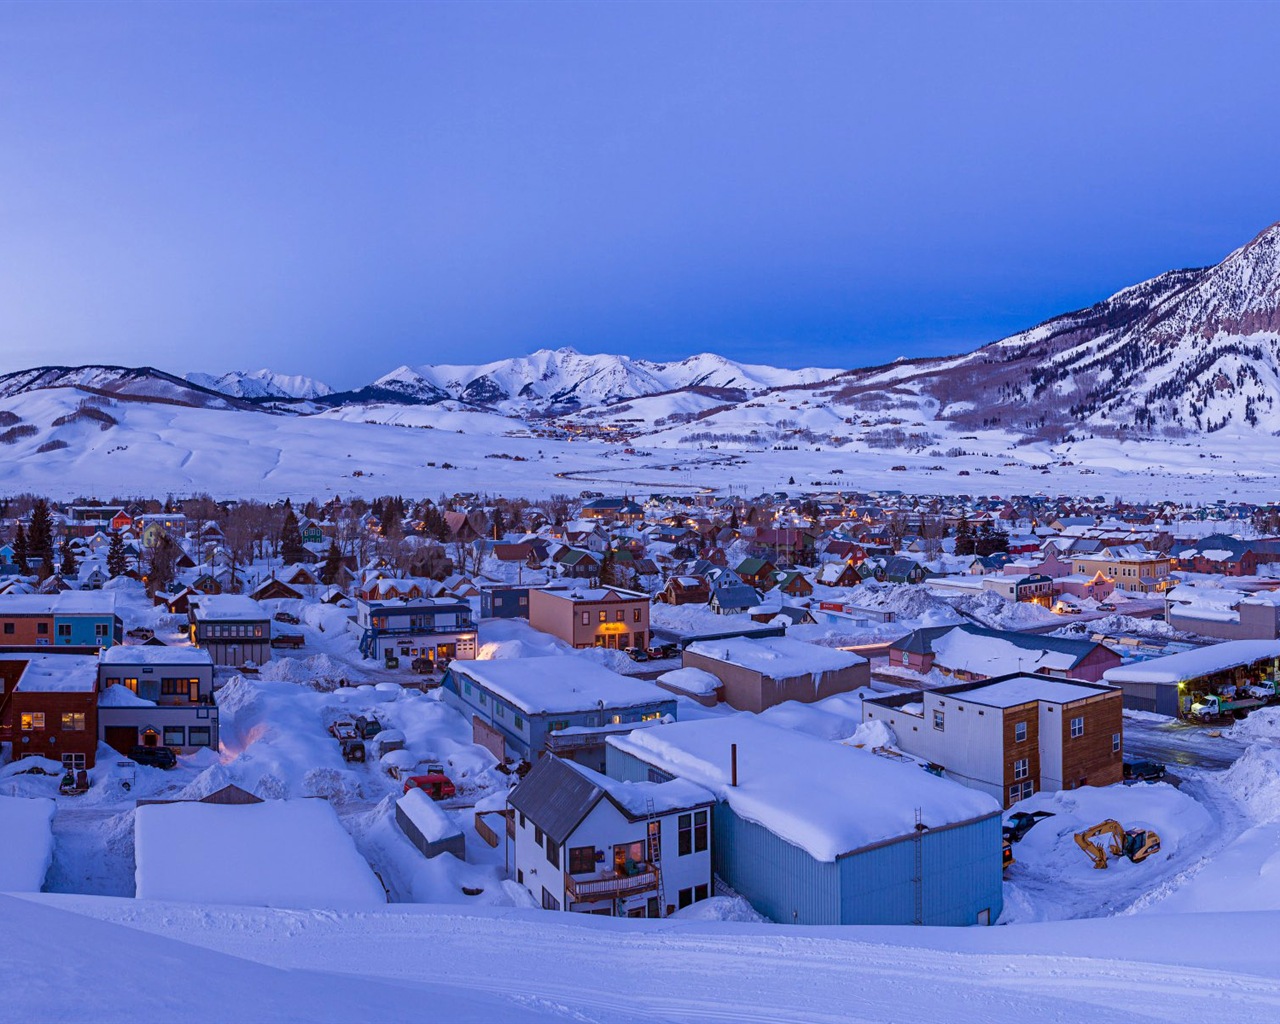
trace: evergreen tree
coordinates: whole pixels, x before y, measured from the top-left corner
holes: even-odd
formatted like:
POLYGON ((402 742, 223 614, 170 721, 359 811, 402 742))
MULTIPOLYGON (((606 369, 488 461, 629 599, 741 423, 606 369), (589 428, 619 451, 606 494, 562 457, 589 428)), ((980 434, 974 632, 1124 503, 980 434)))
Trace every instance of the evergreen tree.
POLYGON ((304 547, 298 521, 290 503, 286 499, 284 520, 279 537, 281 556, 283 561, 287 564, 294 564, 305 560, 307 553, 304 547))
POLYGON ((494 510, 492 520, 492 524, 493 538, 500 541, 505 534, 507 526, 501 506, 497 506, 494 510))
POLYGON ((342 558, 340 550, 335 539, 331 539, 324 565, 321 572, 321 581, 327 585, 332 585, 336 583, 342 566, 342 558))
POLYGON ((606 550, 602 558, 599 571, 598 582, 601 587, 618 586, 616 559, 615 552, 611 548, 606 550))
POLYGON ((38 571, 41 578, 46 578, 52 574, 54 567, 54 553, 52 519, 47 502, 42 497, 35 501, 30 520, 28 539, 29 557, 39 558, 41 562, 38 571))
POLYGON ((107 573, 112 578, 118 578, 124 575, 128 569, 128 563, 121 534, 117 532, 112 534, 107 553, 107 573))
POLYGON ((79 574, 78 560, 69 538, 65 538, 60 546, 61 564, 60 570, 63 577, 68 580, 77 578, 79 574))
POLYGON ((728 524, 729 528, 735 532, 740 529, 740 522, 737 508, 736 506, 732 508, 728 524))
POLYGON ((30 549, 27 534, 21 522, 19 521, 14 540, 14 559, 19 571, 23 575, 30 575, 29 559, 30 549))

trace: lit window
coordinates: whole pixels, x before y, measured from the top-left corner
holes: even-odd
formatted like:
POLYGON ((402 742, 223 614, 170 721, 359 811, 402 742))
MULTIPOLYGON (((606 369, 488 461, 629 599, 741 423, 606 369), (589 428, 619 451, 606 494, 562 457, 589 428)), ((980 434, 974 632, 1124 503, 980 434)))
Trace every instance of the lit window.
POLYGON ((32 731, 43 730, 45 727, 45 714, 42 712, 23 712, 20 717, 20 729, 23 731, 32 731))
POLYGON ((82 712, 63 712, 61 715, 61 728, 65 731, 85 731, 85 714, 82 712))

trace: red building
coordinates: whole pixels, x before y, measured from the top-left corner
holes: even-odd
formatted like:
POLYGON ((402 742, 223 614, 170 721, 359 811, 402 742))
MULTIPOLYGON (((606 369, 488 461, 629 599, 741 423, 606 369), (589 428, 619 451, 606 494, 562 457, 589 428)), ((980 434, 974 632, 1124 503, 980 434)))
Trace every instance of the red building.
POLYGON ((98 732, 97 709, 97 657, 68 654, 30 654, 0 657, 0 740, 10 742, 14 761, 29 756, 43 756, 72 768, 90 768, 94 766, 98 732))

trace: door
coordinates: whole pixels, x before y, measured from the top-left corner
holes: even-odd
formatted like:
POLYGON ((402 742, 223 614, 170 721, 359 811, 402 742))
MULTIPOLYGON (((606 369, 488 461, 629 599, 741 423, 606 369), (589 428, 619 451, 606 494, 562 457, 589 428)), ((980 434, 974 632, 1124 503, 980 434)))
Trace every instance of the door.
POLYGON ((146 729, 142 734, 142 745, 149 748, 158 747, 160 738, 158 732, 153 729, 146 729))
POLYGON ((132 726, 104 726, 104 742, 110 747, 119 753, 127 756, 133 747, 137 743, 138 735, 136 727, 132 726))

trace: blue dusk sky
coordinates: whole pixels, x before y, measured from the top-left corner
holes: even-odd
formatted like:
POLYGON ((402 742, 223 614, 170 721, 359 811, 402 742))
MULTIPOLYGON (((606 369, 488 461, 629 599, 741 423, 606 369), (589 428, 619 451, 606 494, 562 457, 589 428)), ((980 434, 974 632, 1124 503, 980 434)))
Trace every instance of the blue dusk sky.
POLYGON ((1280 217, 1280 4, 1130 4, 368 3, 4 4, 0 15, 0 371, 53 363, 147 363, 175 371, 270 367, 355 387, 403 363, 486 361, 559 345, 670 360, 708 349, 745 361, 846 367, 969 349, 1173 267, 1214 263, 1280 217))

